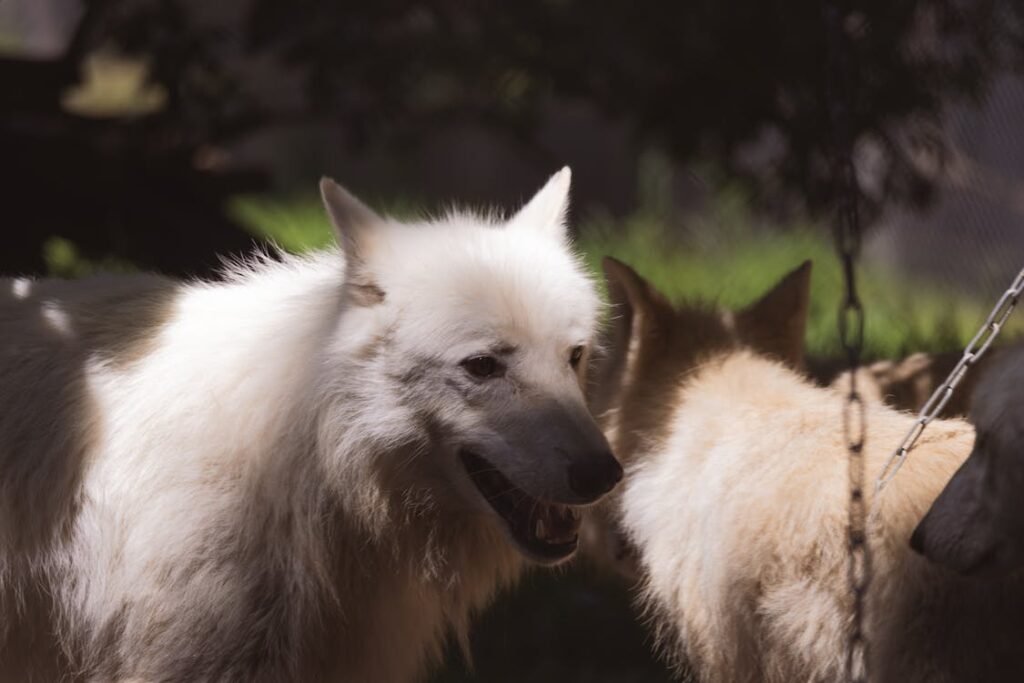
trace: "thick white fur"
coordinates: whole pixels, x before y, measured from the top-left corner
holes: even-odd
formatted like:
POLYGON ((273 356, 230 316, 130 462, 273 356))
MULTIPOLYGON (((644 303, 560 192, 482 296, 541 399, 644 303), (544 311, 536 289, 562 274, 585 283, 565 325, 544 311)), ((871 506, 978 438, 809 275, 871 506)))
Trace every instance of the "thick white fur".
POLYGON ((456 373, 461 358, 496 341, 519 346, 522 390, 583 400, 561 352, 591 338, 599 305, 591 283, 569 250, 562 218, 569 179, 566 170, 508 223, 456 213, 436 222, 405 225, 342 207, 334 219, 359 223, 340 227, 350 263, 337 251, 239 265, 225 282, 180 284, 148 276, 67 282, 7 280, 0 290, 0 680, 280 681, 285 680, 405 681, 419 678, 439 656, 449 632, 464 640, 469 615, 521 572, 524 563, 454 461, 452 439, 476 428, 474 406, 452 401, 420 371, 425 366, 456 373))
MULTIPOLYGON (((842 681, 851 601, 847 580, 847 456, 839 423, 843 398, 836 390, 816 388, 782 366, 748 352, 736 352, 700 366, 679 385, 667 437, 647 445, 632 460, 622 492, 623 524, 639 552, 645 579, 644 600, 662 627, 662 644, 669 653, 688 661, 704 681, 842 681)), ((908 539, 915 525, 971 449, 973 430, 963 421, 934 421, 895 480, 886 489, 870 538, 874 561, 868 613, 872 681, 1024 681, 1024 659, 1020 653, 1023 594, 1020 581, 970 582, 931 564, 908 549, 908 539)), ((873 482, 883 461, 909 428, 913 418, 870 401, 867 407, 866 481, 873 482)))

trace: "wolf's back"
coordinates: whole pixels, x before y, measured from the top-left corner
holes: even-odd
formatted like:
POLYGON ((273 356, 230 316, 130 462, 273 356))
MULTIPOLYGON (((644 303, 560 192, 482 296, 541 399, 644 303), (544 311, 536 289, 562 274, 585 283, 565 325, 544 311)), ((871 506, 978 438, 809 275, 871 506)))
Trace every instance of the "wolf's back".
POLYGON ((75 281, 12 279, 0 280, 0 555, 31 553, 65 527, 76 495, 80 475, 94 439, 95 409, 88 396, 85 377, 90 363, 129 364, 144 355, 157 330, 169 314, 176 290, 176 283, 157 276, 141 275, 122 277, 98 277, 75 281))
MULTIPOLYGON (((827 681, 842 678, 850 608, 847 572, 847 453, 842 441, 840 393, 812 386, 770 362, 738 354, 693 382, 680 401, 671 437, 634 472, 623 495, 626 527, 642 548, 648 573, 647 599, 678 638, 665 646, 690 655, 708 680, 827 681)), ((1024 659, 1019 657, 1020 605, 1024 603, 1024 585, 1019 581, 968 582, 929 564, 910 550, 908 540, 915 525, 970 450, 974 429, 960 419, 934 422, 880 502, 879 518, 872 525, 873 577, 868 598, 868 637, 872 645, 873 681, 1020 681, 1024 675, 1024 659)), ((865 480, 870 484, 915 417, 879 404, 868 404, 865 480)))

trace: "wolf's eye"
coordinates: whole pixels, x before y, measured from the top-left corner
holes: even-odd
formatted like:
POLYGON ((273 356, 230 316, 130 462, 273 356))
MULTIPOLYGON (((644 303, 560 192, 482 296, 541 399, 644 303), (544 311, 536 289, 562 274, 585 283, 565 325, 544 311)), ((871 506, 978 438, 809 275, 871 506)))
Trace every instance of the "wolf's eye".
POLYGON ((573 348, 571 352, 570 359, 570 364, 573 368, 577 368, 581 360, 584 350, 584 346, 580 345, 573 348))
POLYGON ((500 376, 504 369, 500 362, 492 356, 484 355, 470 357, 462 361, 461 364, 469 373, 475 377, 485 379, 500 376))

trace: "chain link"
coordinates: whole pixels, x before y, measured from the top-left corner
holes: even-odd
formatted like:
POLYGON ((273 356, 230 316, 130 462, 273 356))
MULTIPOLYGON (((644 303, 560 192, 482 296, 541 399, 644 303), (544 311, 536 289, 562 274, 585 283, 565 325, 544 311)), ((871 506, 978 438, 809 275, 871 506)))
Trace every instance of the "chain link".
POLYGON ((998 301, 982 326, 968 344, 961 358, 946 378, 925 403, 913 425, 898 447, 889 458, 876 480, 873 507, 877 509, 879 495, 886 485, 894 478, 928 424, 940 414, 969 370, 988 350, 1002 329, 1024 291, 1024 269, 1022 269, 998 301))
POLYGON ((859 206, 859 188, 852 156, 852 139, 849 108, 853 100, 850 79, 851 72, 849 39, 843 28, 845 14, 839 7, 840 0, 835 0, 824 7, 828 49, 827 72, 827 98, 834 137, 833 146, 838 212, 835 233, 835 241, 846 287, 837 318, 838 332, 849 370, 849 388, 843 402, 842 419, 843 436, 848 458, 848 582, 852 605, 851 623, 848 635, 846 657, 846 679, 851 683, 867 683, 868 640, 865 628, 865 613, 871 574, 871 554, 867 536, 867 510, 864 492, 864 453, 867 434, 865 403, 857 388, 857 372, 863 352, 865 313, 857 291, 856 265, 861 245, 859 206))

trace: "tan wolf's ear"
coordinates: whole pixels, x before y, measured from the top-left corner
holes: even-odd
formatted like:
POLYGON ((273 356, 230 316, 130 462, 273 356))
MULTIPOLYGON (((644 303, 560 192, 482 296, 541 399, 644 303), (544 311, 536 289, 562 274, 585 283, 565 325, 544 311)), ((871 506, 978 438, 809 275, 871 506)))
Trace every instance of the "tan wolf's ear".
POLYGON ((368 234, 375 224, 383 223, 383 219, 344 188, 330 178, 325 177, 320 180, 320 189, 322 200, 335 232, 337 241, 346 259, 345 277, 346 285, 354 303, 362 305, 370 305, 384 301, 384 292, 376 284, 365 266, 368 243, 368 234))
POLYGON ((802 368, 804 359, 804 343, 810 298, 811 261, 807 260, 785 276, 759 300, 735 315, 737 330, 742 341, 759 351, 773 356, 795 368, 802 368))
POLYGON ((509 225, 515 229, 534 230, 551 236, 564 243, 567 239, 566 213, 568 208, 571 179, 571 171, 567 165, 552 176, 527 204, 510 219, 509 225))
POLYGON ((610 303, 615 309, 613 319, 633 319, 639 316, 649 316, 657 312, 671 311, 672 307, 666 298, 632 268, 626 264, 608 255, 602 261, 610 303))
POLYGON ((335 231, 337 241, 350 264, 361 262, 363 258, 365 234, 376 223, 380 223, 383 219, 348 191, 332 179, 323 176, 319 184, 322 201, 335 231))
POLYGON ((671 317, 673 309, 668 300, 631 267, 612 257, 605 257, 602 262, 611 309, 605 357, 601 358, 588 381, 592 411, 599 413, 608 408, 619 392, 628 367, 637 360, 630 355, 639 347, 633 341, 665 317, 671 317))

